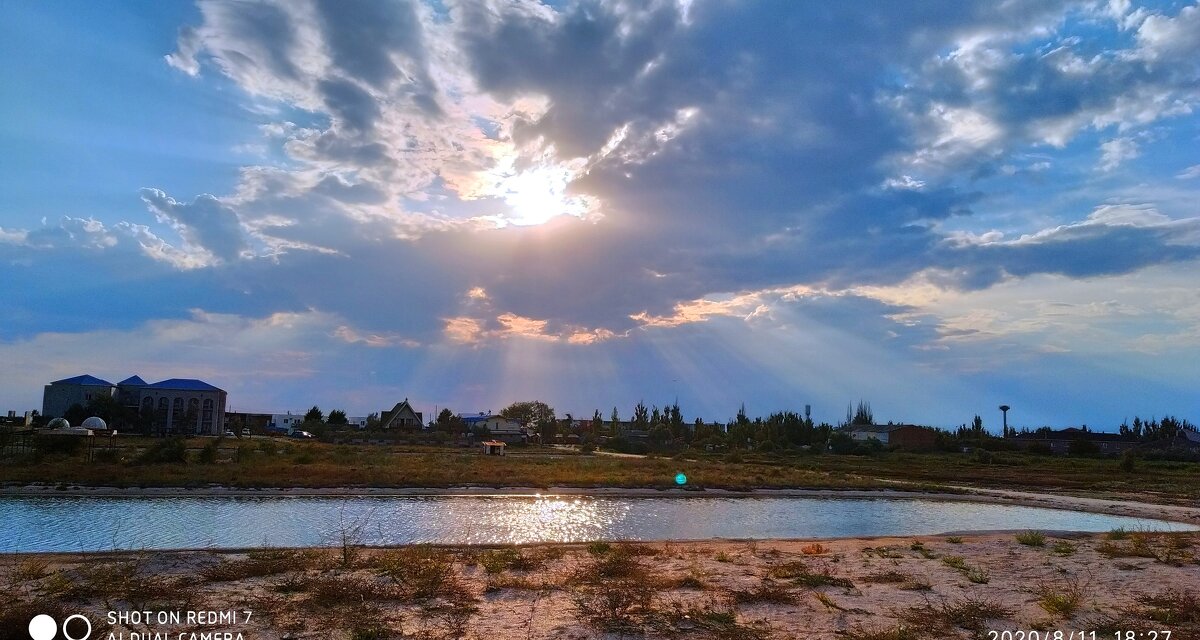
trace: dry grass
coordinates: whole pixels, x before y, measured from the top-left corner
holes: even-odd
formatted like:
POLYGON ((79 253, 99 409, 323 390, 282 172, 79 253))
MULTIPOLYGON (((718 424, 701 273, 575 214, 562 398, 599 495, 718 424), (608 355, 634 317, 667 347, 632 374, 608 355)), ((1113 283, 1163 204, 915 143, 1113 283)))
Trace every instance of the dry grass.
POLYGON ((754 604, 765 603, 790 605, 796 603, 798 599, 795 593, 788 590, 786 586, 780 584, 769 578, 763 578, 760 583, 750 590, 734 590, 729 593, 734 601, 740 604, 754 604))
POLYGON ((848 640, 920 640, 923 636, 911 627, 901 626, 890 627, 870 627, 854 626, 848 630, 839 632, 839 636, 848 640))
POLYGON ((244 580, 248 578, 275 575, 299 569, 305 569, 314 565, 317 560, 315 554, 283 549, 265 549, 248 553, 246 558, 241 560, 226 560, 201 570, 200 575, 209 582, 228 582, 244 580))
POLYGON ((1022 532, 1015 536, 1017 542, 1023 545, 1037 547, 1041 547, 1045 545, 1046 540, 1046 536, 1043 532, 1031 530, 1022 532))
POLYGON ((821 555, 828 552, 828 548, 817 542, 815 542, 801 547, 801 552, 806 555, 821 555))
POLYGON ((34 556, 18 561, 12 568, 9 573, 9 580, 13 583, 20 584, 39 580, 49 575, 49 563, 46 559, 34 556))
POLYGON ((1039 606, 1048 613, 1069 619, 1073 617, 1084 600, 1087 586, 1077 582, 1069 582, 1060 584, 1041 584, 1034 590, 1039 606))
POLYGON ((861 578, 862 582, 873 584, 897 584, 911 581, 911 576, 897 571, 889 571, 868 575, 861 578))
POLYGON ((915 627, 948 630, 954 628, 959 628, 974 631, 982 630, 988 621, 1007 618, 1013 615, 1013 609, 991 600, 976 596, 966 596, 958 599, 941 601, 937 603, 931 602, 900 612, 899 616, 902 620, 915 627))
POLYGON ((850 589, 854 587, 853 583, 848 579, 836 576, 833 570, 828 564, 814 570, 803 562, 794 561, 773 567, 768 572, 769 577, 779 579, 788 580, 795 584, 811 589, 816 589, 821 587, 830 586, 850 589))

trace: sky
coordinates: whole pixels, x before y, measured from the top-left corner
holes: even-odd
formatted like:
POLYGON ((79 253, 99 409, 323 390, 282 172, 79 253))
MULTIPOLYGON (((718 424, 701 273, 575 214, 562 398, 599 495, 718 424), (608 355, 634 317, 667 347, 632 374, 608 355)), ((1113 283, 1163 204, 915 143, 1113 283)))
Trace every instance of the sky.
POLYGON ((535 398, 577 418, 678 401, 687 419, 728 420, 743 405, 751 416, 812 406, 814 420, 838 421, 852 402, 870 401, 876 419, 954 427, 979 414, 996 431, 1004 403, 1012 425, 1113 427, 1134 416, 1200 416, 1200 6, 1190 2, 927 1, 919 4, 704 0, 634 2, 214 0, 195 2, 0 3, 0 409, 39 409, 44 383, 86 372, 106 379, 195 377, 228 390, 230 410, 276 412, 319 406, 361 416, 407 398, 420 410, 488 411, 535 398))

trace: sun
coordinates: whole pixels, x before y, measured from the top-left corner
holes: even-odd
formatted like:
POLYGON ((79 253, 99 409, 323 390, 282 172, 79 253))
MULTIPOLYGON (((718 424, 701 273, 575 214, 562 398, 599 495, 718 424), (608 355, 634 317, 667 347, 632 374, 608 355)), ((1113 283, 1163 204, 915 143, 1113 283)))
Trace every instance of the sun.
POLYGON ((568 185, 577 175, 577 171, 569 166, 556 164, 536 166, 504 176, 498 183, 497 193, 509 207, 509 212, 504 217, 507 223, 520 226, 539 225, 561 215, 582 217, 594 208, 596 202, 590 196, 567 194, 568 185))

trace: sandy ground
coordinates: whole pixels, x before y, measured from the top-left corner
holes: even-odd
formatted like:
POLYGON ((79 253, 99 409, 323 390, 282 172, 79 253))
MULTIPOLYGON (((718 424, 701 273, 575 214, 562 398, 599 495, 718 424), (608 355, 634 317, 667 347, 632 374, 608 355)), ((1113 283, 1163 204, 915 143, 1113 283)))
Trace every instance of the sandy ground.
POLYGON ((1200 525, 1200 506, 1164 505, 1135 501, 968 487, 947 487, 952 493, 899 490, 844 490, 762 489, 747 491, 732 491, 717 489, 651 489, 550 487, 546 488, 520 487, 381 488, 360 487, 348 488, 275 488, 245 489, 224 487, 180 488, 96 487, 44 485, 0 486, 0 496, 75 496, 120 497, 219 496, 326 496, 335 497, 350 496, 545 495, 575 495, 617 497, 768 497, 911 498, 1020 505, 1174 521, 1200 525))
POLYGON ((411 548, 356 550, 349 564, 338 550, 273 550, 248 554, 206 551, 8 556, 3 558, 8 614, 0 614, 0 638, 27 636, 4 633, 36 612, 88 615, 96 629, 92 637, 134 640, 224 639, 222 632, 260 640, 326 638, 468 638, 472 640, 666 638, 880 639, 989 637, 985 630, 1097 631, 1097 638, 1112 638, 1114 629, 1173 631, 1173 638, 1200 638, 1200 534, 1134 534, 1130 538, 1080 534, 1047 537, 1041 546, 1022 545, 1013 534, 840 539, 823 541, 693 542, 625 546, 547 545, 492 550, 411 548), (107 624, 108 612, 131 611, 236 611, 236 620, 206 624, 107 624), (440 569, 433 595, 417 592, 440 569))

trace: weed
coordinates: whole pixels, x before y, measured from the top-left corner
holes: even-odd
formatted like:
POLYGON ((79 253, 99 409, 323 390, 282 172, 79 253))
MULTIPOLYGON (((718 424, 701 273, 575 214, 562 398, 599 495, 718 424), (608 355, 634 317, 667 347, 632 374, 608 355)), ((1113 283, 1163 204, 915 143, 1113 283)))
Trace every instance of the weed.
POLYGON ((279 549, 267 549, 249 552, 244 560, 228 560, 200 569, 200 575, 210 582, 236 581, 254 577, 273 575, 295 570, 308 568, 311 559, 301 555, 298 551, 279 549))
POLYGON ((941 602, 936 604, 929 602, 923 605, 911 608, 900 613, 900 617, 909 624, 926 628, 950 629, 954 627, 977 631, 983 629, 986 622, 990 620, 1007 618, 1013 614, 1013 610, 998 603, 974 596, 967 596, 960 599, 941 602))
POLYGON ((366 626, 354 627, 350 633, 350 640, 387 640, 392 638, 392 633, 385 627, 374 624, 366 626))
POLYGON ((380 575, 387 577, 411 599, 421 601, 441 596, 453 595, 464 591, 453 569, 454 555, 448 551, 434 547, 422 546, 413 546, 386 552, 377 559, 377 564, 380 575))
POLYGON ((833 600, 826 594, 822 592, 815 592, 814 594, 817 600, 823 604, 827 608, 831 610, 836 610, 840 611, 845 610, 833 600))
POLYGON ((970 568, 963 557, 959 556, 946 556, 942 558, 942 562, 946 565, 955 569, 966 572, 970 570, 970 568))
POLYGON ((740 590, 732 591, 731 594, 735 602, 744 604, 755 603, 794 604, 797 600, 796 595, 783 586, 765 577, 755 588, 748 590, 740 590))
POLYGON ((1106 539, 1111 541, 1124 540, 1128 539, 1130 535, 1126 529, 1119 527, 1111 530, 1105 535, 1106 539))
POLYGON ((17 563, 12 569, 10 573, 10 580, 15 583, 19 584, 39 580, 49 574, 48 570, 49 562, 43 558, 37 557, 29 557, 17 563))
POLYGON ((600 556, 609 553, 612 549, 612 545, 607 542, 592 542, 587 547, 588 553, 594 556, 600 556))
POLYGON ((1037 547, 1041 547, 1045 545, 1046 537, 1044 533, 1040 531, 1031 530, 1019 533, 1015 536, 1017 541, 1018 542, 1023 545, 1037 547))
POLYGON ((854 588, 853 583, 848 579, 834 576, 832 570, 828 567, 823 567, 817 571, 812 571, 804 562, 790 562, 770 569, 769 576, 773 578, 790 580, 795 584, 814 589, 825 586, 831 586, 845 588, 854 588))
POLYGON ((837 632, 841 637, 847 640, 918 640, 923 636, 909 627, 900 625, 892 628, 876 627, 869 628, 857 626, 845 631, 837 632))
POLYGON ((1047 612, 1065 618, 1072 618, 1083 600, 1084 588, 1077 582, 1057 586, 1045 584, 1039 585, 1034 592, 1038 599, 1039 606, 1047 612))
POLYGON ((1054 553, 1061 556, 1066 556, 1074 554, 1077 550, 1076 545, 1064 540, 1059 540, 1054 543, 1052 547, 1053 554, 1054 553))
POLYGON ((1101 543, 1096 546, 1097 552, 1110 558, 1139 557, 1142 558, 1156 558, 1156 554, 1154 550, 1143 544, 1132 543, 1128 544, 1116 544, 1106 541, 1101 543))
POLYGON ((830 550, 818 542, 815 542, 810 544, 806 545, 801 548, 801 552, 805 555, 821 555, 826 553, 830 550))
POLYGON ((523 553, 520 549, 509 547, 480 554, 479 561, 487 573, 492 574, 500 573, 507 570, 524 571, 529 571, 537 569, 544 565, 544 560, 534 554, 523 553))
POLYGON ((1146 595, 1138 597, 1137 601, 1143 608, 1136 612, 1138 616, 1165 625, 1200 624, 1200 595, 1180 589, 1168 589, 1155 595, 1146 595))
POLYGON ((874 574, 863 577, 862 581, 867 583, 878 584, 903 583, 908 581, 912 578, 906 574, 895 571, 888 571, 874 574))
POLYGON ((345 605, 360 604, 372 600, 403 600, 401 591, 396 586, 357 576, 335 574, 322 576, 313 579, 308 587, 309 601, 313 604, 329 609, 345 605))
POLYGON ((945 542, 952 544, 962 544, 964 539, 960 536, 950 536, 945 538, 945 542))
POLYGON ((990 580, 990 575, 984 568, 974 567, 966 571, 965 575, 969 582, 976 584, 988 584, 990 580))

